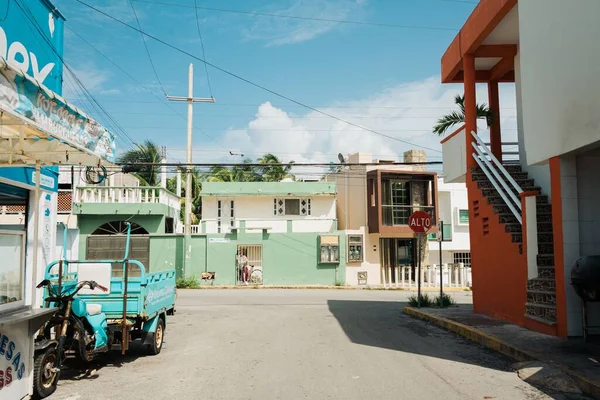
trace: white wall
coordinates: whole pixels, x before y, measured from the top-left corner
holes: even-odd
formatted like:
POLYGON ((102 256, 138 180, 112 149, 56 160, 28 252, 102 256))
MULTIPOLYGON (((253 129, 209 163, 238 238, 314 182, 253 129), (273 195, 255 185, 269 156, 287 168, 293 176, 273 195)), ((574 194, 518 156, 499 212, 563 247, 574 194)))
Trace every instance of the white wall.
POLYGON ((600 61, 600 25, 597 20, 600 13, 600 1, 596 0, 528 0, 519 2, 520 58, 520 67, 524 138, 528 164, 537 164, 557 155, 563 154, 600 141, 600 80, 598 76, 600 61))
MULTIPOLYGON (((444 183, 442 179, 438 179, 438 193, 440 218, 444 223, 444 225, 451 224, 452 234, 452 240, 443 242, 442 247, 443 251, 461 251, 463 252, 470 251, 470 246, 469 225, 459 225, 458 214, 458 209, 468 209, 468 201, 466 185, 463 183, 444 183)), ((430 259, 430 263, 439 263, 439 245, 437 241, 429 241, 430 259)), ((452 258, 450 261, 443 262, 453 262, 452 258)))
MULTIPOLYGON (((317 196, 311 197, 311 216, 274 216, 274 197, 262 196, 232 197, 203 197, 202 219, 206 224, 206 233, 217 233, 217 200, 225 202, 234 201, 235 226, 239 227, 239 221, 246 221, 246 228, 269 228, 272 233, 287 232, 288 226, 287 221, 292 221, 292 232, 330 232, 335 225, 336 211, 335 196, 317 196)), ((286 198, 284 195, 276 198, 286 198)))
POLYGON ((541 188, 543 194, 550 195, 551 186, 550 185, 550 174, 549 165, 546 161, 540 165, 531 165, 528 161, 528 150, 525 144, 525 136, 533 134, 539 134, 536 130, 530 131, 525 131, 523 119, 524 120, 522 93, 521 60, 521 56, 519 52, 515 58, 515 77, 516 95, 517 117, 518 142, 520 163, 523 170, 528 173, 530 178, 535 180, 535 184, 541 188))

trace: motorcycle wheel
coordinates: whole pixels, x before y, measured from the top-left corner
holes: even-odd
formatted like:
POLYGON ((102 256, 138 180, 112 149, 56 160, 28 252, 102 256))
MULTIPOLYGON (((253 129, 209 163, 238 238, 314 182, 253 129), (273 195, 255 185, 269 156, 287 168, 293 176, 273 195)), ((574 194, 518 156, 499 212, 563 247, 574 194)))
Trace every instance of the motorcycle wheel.
POLYGON ((54 373, 53 370, 57 355, 54 347, 50 347, 34 355, 34 371, 33 384, 34 398, 41 399, 45 398, 51 395, 56 391, 57 385, 60 375, 60 371, 54 373))

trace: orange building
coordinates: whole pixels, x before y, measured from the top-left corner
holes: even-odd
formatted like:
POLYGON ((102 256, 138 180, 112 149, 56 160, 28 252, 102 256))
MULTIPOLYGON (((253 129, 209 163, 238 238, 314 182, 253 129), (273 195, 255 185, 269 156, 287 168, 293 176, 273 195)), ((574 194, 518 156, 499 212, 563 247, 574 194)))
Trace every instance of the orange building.
MULTIPOLYGON (((494 316, 537 331, 564 337, 581 335, 583 331, 581 302, 571 285, 570 276, 573 265, 580 256, 600 254, 600 176, 600 80, 598 76, 600 61, 600 25, 596 20, 600 12, 600 2, 596 0, 481 0, 443 56, 441 62, 442 83, 463 83, 466 109, 466 124, 443 140, 444 174, 447 182, 465 182, 468 187, 474 306, 476 312, 494 316), (502 161, 503 129, 498 95, 500 83, 515 85, 518 133, 518 163, 502 161), (477 133, 476 102, 488 102, 494 116, 490 129, 489 148, 477 133), (476 99, 477 84, 486 84, 489 98, 476 99)), ((600 325, 600 308, 590 305, 588 315, 590 325, 600 325)))

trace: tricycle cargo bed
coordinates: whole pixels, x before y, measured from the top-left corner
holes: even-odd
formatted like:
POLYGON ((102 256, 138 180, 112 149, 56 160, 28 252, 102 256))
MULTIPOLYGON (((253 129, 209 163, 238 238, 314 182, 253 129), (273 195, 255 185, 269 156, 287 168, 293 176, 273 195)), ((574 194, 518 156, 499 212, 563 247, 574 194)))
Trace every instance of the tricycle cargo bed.
MULTIPOLYGON (((126 310, 127 317, 132 318, 151 319, 159 313, 173 309, 175 304, 175 269, 166 271, 148 274, 144 274, 140 277, 132 277, 128 279, 127 288, 127 295, 126 310)), ((108 319, 119 319, 123 317, 123 310, 124 302, 123 298, 124 288, 124 282, 122 278, 116 277, 110 278, 110 286, 109 293, 81 294, 77 296, 88 303, 100 304, 108 319)))

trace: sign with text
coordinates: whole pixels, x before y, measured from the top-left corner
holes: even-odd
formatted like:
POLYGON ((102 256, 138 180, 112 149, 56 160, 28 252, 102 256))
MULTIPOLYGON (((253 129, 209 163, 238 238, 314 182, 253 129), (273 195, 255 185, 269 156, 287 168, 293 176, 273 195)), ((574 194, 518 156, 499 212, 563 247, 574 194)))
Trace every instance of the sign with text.
POLYGON ((417 211, 410 215, 408 222, 410 227, 413 232, 423 234, 429 231, 432 225, 432 220, 430 215, 424 211, 417 211))

